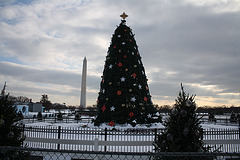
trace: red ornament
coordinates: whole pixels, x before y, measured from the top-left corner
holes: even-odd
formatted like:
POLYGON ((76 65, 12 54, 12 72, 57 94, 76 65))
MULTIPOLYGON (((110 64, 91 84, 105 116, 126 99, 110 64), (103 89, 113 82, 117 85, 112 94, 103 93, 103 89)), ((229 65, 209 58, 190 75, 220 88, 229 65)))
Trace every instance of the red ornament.
POLYGON ((107 109, 106 108, 104 104, 102 108, 101 108, 103 112, 107 109))
POLYGON ((144 101, 146 101, 147 103, 148 98, 146 97, 144 97, 144 101))
POLYGON ((127 58, 127 55, 124 55, 124 58, 127 58))
POLYGON ((119 90, 118 92, 117 90, 117 95, 121 95, 122 92, 119 90))
POLYGON ((146 90, 148 90, 148 87, 146 85, 146 90))
POLYGON ((134 115, 133 111, 132 113, 131 111, 129 114, 130 117, 133 117, 134 115))
POLYGON ((115 48, 116 48, 116 46, 112 47, 115 48))
POLYGON ((107 124, 110 126, 114 126, 115 124, 113 121, 113 120, 107 124))
POLYGON ((139 55, 139 52, 137 52, 137 55, 139 55))
POLYGON ((119 67, 122 67, 123 64, 120 62, 118 64, 119 67))
POLYGON ((131 38, 129 41, 132 42, 131 38))
POLYGON ((99 100, 97 100, 97 103, 99 103, 99 100))
POLYGON ((133 73, 132 75, 135 79, 137 75, 136 74, 136 73, 133 73))
POLYGON ((124 29, 124 31, 127 31, 127 29, 124 29))
POLYGON ((104 83, 104 79, 102 79, 102 83, 104 83))

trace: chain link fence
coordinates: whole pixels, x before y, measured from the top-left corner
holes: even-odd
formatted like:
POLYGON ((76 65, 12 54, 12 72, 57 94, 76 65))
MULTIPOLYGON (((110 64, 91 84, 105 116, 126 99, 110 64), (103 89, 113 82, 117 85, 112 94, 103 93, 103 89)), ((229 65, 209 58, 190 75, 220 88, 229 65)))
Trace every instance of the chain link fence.
POLYGON ((157 153, 149 152, 144 153, 114 152, 104 152, 82 151, 59 150, 51 149, 28 148, 20 147, 12 147, 0 146, 0 159, 3 160, 60 160, 240 160, 240 153, 214 153, 192 152, 161 152, 157 153))

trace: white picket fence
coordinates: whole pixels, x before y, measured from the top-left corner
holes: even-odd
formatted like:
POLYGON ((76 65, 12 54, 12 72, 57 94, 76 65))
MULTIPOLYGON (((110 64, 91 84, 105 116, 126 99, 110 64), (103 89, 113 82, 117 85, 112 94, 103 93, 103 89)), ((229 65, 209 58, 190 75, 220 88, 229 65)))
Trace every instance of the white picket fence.
MULTIPOLYGON (((156 137, 163 129, 135 130, 115 130, 83 128, 78 128, 44 127, 33 127, 31 128, 25 128, 24 135, 25 133, 26 137, 24 143, 30 147, 39 148, 59 149, 70 150, 95 151, 103 151, 126 152, 153 152, 154 150, 153 142, 156 137)), ((209 130, 204 130, 204 142, 208 145, 213 146, 212 151, 220 147, 219 151, 226 152, 240 152, 240 148, 239 129, 213 129, 209 130)))

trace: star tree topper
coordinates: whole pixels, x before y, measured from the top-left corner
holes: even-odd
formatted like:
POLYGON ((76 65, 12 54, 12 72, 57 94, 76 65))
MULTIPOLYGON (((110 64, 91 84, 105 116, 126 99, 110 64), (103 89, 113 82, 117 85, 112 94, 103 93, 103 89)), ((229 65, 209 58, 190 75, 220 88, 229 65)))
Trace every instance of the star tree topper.
POLYGON ((125 20, 128 16, 127 13, 126 15, 124 11, 122 15, 119 16, 121 17, 125 20))

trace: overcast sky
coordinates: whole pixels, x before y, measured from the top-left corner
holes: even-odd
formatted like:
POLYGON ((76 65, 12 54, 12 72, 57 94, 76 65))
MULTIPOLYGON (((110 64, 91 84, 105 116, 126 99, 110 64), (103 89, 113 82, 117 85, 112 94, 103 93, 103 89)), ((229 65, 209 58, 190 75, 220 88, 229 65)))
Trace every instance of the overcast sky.
POLYGON ((26 96, 36 102, 40 100, 42 94, 47 94, 51 103, 65 103, 69 105, 79 105, 82 64, 85 55, 88 61, 87 92, 87 105, 96 104, 104 63, 113 33, 121 19, 119 15, 124 11, 129 15, 127 22, 135 36, 146 72, 153 103, 161 105, 174 104, 182 82, 186 93, 196 94, 196 103, 200 106, 208 105, 212 106, 231 105, 240 106, 240 0, 130 0, 31 0, 24 0, 20 1, 10 0, 0 0, 0 85, 7 81, 7 92, 15 96, 26 96))

